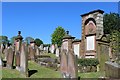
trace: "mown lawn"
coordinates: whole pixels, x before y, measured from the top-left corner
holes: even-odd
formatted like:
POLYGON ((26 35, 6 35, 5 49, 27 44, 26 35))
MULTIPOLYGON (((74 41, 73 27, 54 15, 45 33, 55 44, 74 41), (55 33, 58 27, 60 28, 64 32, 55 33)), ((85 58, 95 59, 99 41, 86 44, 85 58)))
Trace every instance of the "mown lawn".
MULTIPOLYGON (((60 76, 60 72, 58 71, 53 70, 39 65, 40 64, 38 64, 34 62, 30 61, 28 62, 29 64, 28 65, 30 74, 30 78, 58 78, 62 77, 60 76)), ((21 75, 21 73, 15 69, 13 69, 3 68, 2 71, 2 78, 25 78, 25 76, 21 75)))
MULTIPOLYGON (((29 71, 30 77, 28 78, 62 78, 61 75, 60 71, 56 71, 53 69, 47 68, 43 66, 41 66, 38 64, 32 61, 29 61, 28 64, 29 71)), ((15 69, 13 69, 3 68, 2 71, 2 78, 25 78, 25 76, 23 75, 21 75, 21 73, 15 69)), ((86 73, 78 73, 78 76, 81 78, 97 78, 104 77, 105 73, 103 72, 90 72, 86 73)), ((56 59, 56 58, 55 54, 50 54, 46 53, 43 55, 48 55, 52 58, 56 59)))
POLYGON ((78 73, 78 76, 80 76, 80 78, 101 78, 105 76, 105 73, 103 72, 88 72, 86 73, 78 73))

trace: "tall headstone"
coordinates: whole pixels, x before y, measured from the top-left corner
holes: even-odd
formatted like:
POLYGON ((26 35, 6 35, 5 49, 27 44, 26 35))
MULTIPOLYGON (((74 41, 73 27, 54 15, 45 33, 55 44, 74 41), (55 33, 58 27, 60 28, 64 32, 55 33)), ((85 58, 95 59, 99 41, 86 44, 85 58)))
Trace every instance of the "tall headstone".
POLYGON ((2 61, 1 54, 2 56, 1 50, 0 48, 0 70, 2 66, 2 61))
POLYGON ((8 50, 7 54, 8 52, 7 57, 7 67, 11 69, 12 69, 14 60, 14 54, 13 50, 11 46, 9 46, 7 52, 8 50))
POLYGON ((4 60, 7 61, 8 49, 9 48, 5 48, 4 53, 5 55, 4 60))
POLYGON ((37 45, 35 47, 36 51, 35 55, 37 56, 40 55, 40 50, 37 45))
POLYGON ((20 65, 20 70, 22 74, 26 75, 27 78, 28 76, 28 48, 26 43, 22 43, 21 50, 20 65))
POLYGON ((71 50, 68 51, 63 49, 61 53, 60 64, 60 70, 63 78, 77 78, 78 77, 77 72, 78 74, 77 61, 77 56, 75 56, 73 51, 71 50))
POLYGON ((73 48, 72 43, 75 37, 71 37, 73 36, 69 35, 69 31, 67 31, 65 36, 63 38, 62 46, 61 49, 62 47, 61 52, 60 56, 61 54, 60 63, 60 69, 62 74, 64 78, 77 78, 77 68, 76 57, 73 51, 73 48))
POLYGON ((61 53, 60 62, 60 70, 63 78, 67 78, 68 73, 68 69, 67 58, 67 50, 63 49, 61 53))
POLYGON ((18 31, 18 35, 15 39, 15 57, 16 61, 15 59, 16 63, 16 69, 19 70, 20 70, 20 58, 21 50, 20 52, 21 48, 21 45, 23 37, 19 34, 21 34, 21 31, 18 31))
POLYGON ((70 78, 77 78, 79 76, 77 75, 78 71, 77 60, 77 57, 74 53, 72 49, 68 51, 68 73, 70 78))
POLYGON ((40 46, 40 50, 44 50, 44 47, 42 43, 40 46))
POLYGON ((54 53, 55 49, 54 43, 51 47, 51 53, 54 53))
POLYGON ((35 41, 31 41, 30 43, 29 50, 29 56, 31 60, 35 61, 35 55, 36 51, 35 46, 35 41))
POLYGON ((56 55, 55 53, 56 57, 59 57, 60 53, 60 49, 58 48, 56 48, 56 55))

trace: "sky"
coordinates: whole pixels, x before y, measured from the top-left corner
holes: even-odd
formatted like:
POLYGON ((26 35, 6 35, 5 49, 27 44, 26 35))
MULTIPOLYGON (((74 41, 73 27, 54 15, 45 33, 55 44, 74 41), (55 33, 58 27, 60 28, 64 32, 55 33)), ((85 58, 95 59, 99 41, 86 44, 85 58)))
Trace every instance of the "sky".
POLYGON ((82 30, 81 23, 81 15, 85 13, 87 13, 94 10, 100 9, 104 11, 105 11, 105 13, 115 12, 116 14, 118 11, 118 3, 116 2, 3 2, 2 5, 2 35, 8 36, 9 39, 14 36, 17 36, 19 30, 20 32, 21 30, 21 34, 25 40, 26 37, 40 38, 45 44, 47 44, 51 43, 51 35, 58 26, 62 26, 64 29, 69 31, 69 34, 75 37, 77 38, 75 39, 81 39, 81 28, 82 30))

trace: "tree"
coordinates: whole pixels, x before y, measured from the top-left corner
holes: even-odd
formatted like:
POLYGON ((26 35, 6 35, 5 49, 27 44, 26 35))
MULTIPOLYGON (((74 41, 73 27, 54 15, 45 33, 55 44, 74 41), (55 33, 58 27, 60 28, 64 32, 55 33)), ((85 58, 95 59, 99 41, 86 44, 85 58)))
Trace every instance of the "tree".
POLYGON ((28 44, 30 44, 30 41, 33 41, 35 39, 31 37, 26 37, 25 40, 27 43, 28 44))
POLYGON ((112 49, 113 58, 117 60, 116 61, 120 64, 120 58, 117 56, 120 56, 120 32, 117 30, 113 30, 112 34, 111 32, 110 41, 110 46, 112 49))
POLYGON ((109 14, 105 14, 104 17, 103 21, 104 23, 104 32, 105 34, 109 34, 108 38, 110 42, 110 46, 112 49, 113 59, 117 61, 115 62, 118 62, 120 65, 120 59, 116 56, 120 56, 120 18, 119 14, 115 13, 111 13, 109 14))
POLYGON ((120 18, 119 14, 115 13, 111 13, 109 14, 105 14, 103 18, 103 20, 104 32, 105 34, 109 34, 112 33, 113 30, 120 30, 120 18))
POLYGON ((6 44, 9 43, 8 37, 6 36, 0 36, 0 43, 4 42, 2 43, 6 44))
POLYGON ((60 26, 58 26, 55 30, 51 36, 52 37, 51 42, 52 40, 52 44, 56 44, 60 47, 62 43, 62 39, 64 35, 65 37, 65 32, 64 28, 63 28, 60 26))
POLYGON ((12 36, 14 37, 10 38, 10 43, 13 44, 14 44, 15 38, 18 36, 12 36))
POLYGON ((37 39, 36 37, 35 42, 38 47, 42 44, 43 44, 43 41, 38 38, 37 39))

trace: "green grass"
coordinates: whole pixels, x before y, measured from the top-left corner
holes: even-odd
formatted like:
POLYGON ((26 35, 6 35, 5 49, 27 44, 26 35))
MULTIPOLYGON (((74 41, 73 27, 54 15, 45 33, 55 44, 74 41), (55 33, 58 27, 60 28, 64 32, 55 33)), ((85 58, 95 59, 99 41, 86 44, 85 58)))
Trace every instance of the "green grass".
MULTIPOLYGON (((34 74, 30 74, 32 75, 28 78, 61 78, 61 76, 60 71, 56 71, 52 69, 44 67, 45 66, 40 66, 40 65, 32 61, 28 61, 28 65, 29 71, 37 71, 32 73, 34 74)), ((13 69, 3 68, 2 71, 2 77, 5 78, 25 78, 25 76, 23 75, 21 75, 21 73, 15 69, 13 69)), ((78 77, 79 76, 82 78, 95 78, 104 77, 105 73, 103 72, 89 72, 87 73, 78 73, 78 77)), ((45 53, 45 55, 48 55, 52 58, 56 59, 56 58, 55 54, 51 54, 45 53)))
MULTIPOLYGON (((60 78, 61 76, 59 75, 61 75, 59 71, 55 71, 51 69, 41 66, 38 64, 34 62, 30 61, 28 62, 29 64, 28 63, 29 70, 34 70, 38 71, 34 73, 29 77, 32 78, 60 78)), ((21 74, 21 73, 15 69, 13 69, 3 68, 2 71, 2 77, 5 78, 23 78, 26 76, 22 75, 21 74)))
POLYGON ((78 73, 78 77, 79 76, 82 78, 97 78, 104 77, 105 73, 103 72, 88 72, 86 73, 78 73))
POLYGON ((44 55, 47 55, 54 59, 56 59, 57 58, 55 54, 51 53, 44 53, 44 55))
POLYGON ((29 69, 31 70, 35 70, 39 71, 34 74, 30 76, 33 78, 60 78, 61 76, 59 75, 61 75, 59 71, 55 71, 51 69, 41 66, 38 64, 34 62, 29 62, 29 69))

